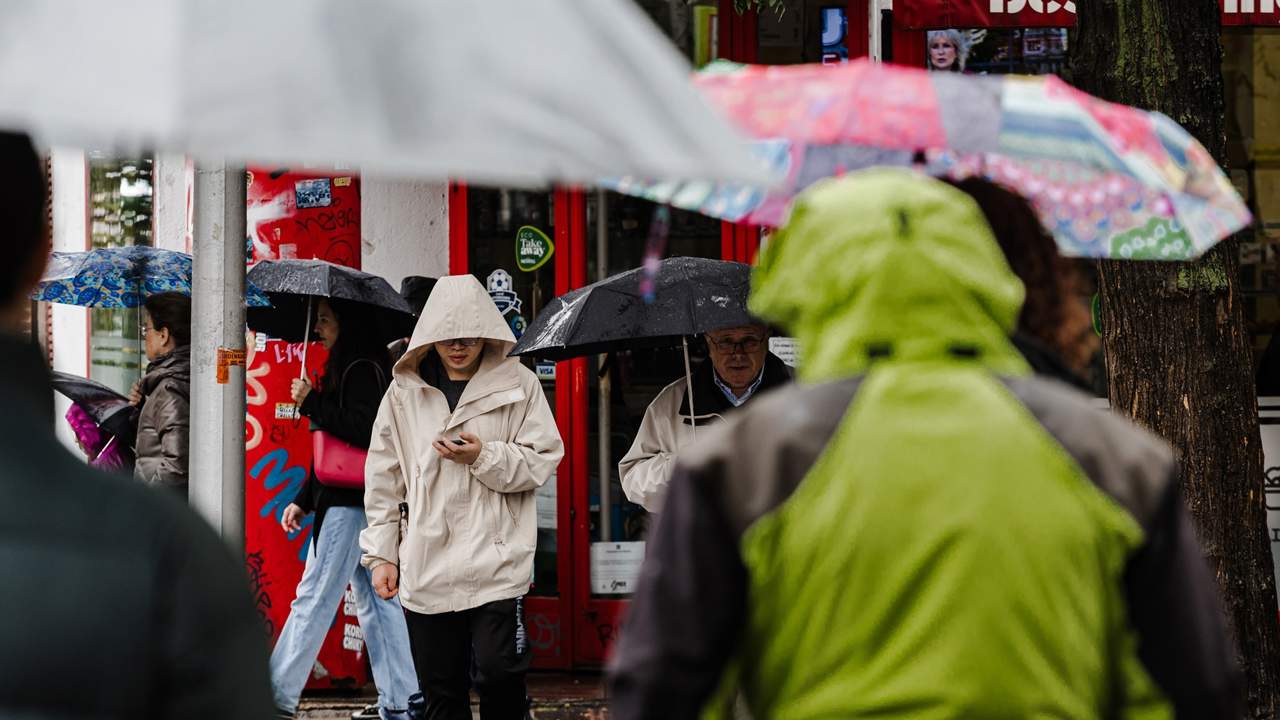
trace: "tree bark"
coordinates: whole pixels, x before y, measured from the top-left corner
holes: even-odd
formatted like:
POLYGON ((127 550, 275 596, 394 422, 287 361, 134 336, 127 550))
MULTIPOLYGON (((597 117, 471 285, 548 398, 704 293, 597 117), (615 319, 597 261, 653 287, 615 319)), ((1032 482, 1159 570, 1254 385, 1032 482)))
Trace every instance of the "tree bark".
MULTIPOLYGON (((1185 497, 1222 590, 1246 680, 1248 709, 1255 718, 1280 716, 1280 626, 1265 506, 1263 464, 1251 351, 1238 284, 1238 241, 1228 240, 1194 263, 1099 262, 1103 334, 1111 405, 1169 440, 1180 451, 1185 497)), ((1071 45, 1071 80, 1079 87, 1105 99, 1163 112, 1187 128, 1221 163, 1225 153, 1225 110, 1218 0, 1077 0, 1079 24, 1071 45)))

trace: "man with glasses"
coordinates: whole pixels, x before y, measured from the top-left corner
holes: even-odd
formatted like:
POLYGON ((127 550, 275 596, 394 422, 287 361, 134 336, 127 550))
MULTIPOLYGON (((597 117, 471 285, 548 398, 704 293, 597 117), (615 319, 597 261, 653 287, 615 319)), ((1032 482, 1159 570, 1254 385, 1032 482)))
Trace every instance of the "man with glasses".
POLYGON ((763 324, 722 329, 704 334, 711 360, 694 370, 692 375, 693 407, 689 403, 688 381, 683 377, 662 390, 647 409, 635 441, 619 466, 622 487, 628 499, 653 513, 660 510, 677 454, 694 440, 696 429, 717 422, 729 411, 741 406, 760 393, 789 381, 791 377, 790 369, 776 356, 768 352, 769 329, 763 324))

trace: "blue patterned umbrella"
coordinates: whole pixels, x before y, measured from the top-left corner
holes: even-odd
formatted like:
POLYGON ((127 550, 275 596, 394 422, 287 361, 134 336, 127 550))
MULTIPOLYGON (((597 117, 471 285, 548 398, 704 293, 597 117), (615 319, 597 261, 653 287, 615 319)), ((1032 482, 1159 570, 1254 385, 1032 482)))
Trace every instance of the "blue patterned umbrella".
MULTIPOLYGON (((32 295, 33 300, 97 308, 135 308, 141 306, 146 297, 167 292, 175 292, 190 295, 192 291, 192 258, 189 254, 146 246, 97 249, 85 252, 54 252, 44 276, 32 295)), ((247 283, 246 292, 247 304, 251 307, 270 307, 270 302, 259 290, 247 283)))

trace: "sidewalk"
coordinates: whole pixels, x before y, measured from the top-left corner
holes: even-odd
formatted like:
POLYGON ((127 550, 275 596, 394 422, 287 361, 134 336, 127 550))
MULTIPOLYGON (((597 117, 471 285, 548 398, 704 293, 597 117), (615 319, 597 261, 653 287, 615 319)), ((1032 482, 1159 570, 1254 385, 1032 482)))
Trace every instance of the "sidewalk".
MULTIPOLYGON (((570 675, 534 672, 528 676, 529 695, 533 698, 532 713, 533 720, 605 720, 608 716, 605 698, 603 675, 580 673, 570 675)), ((326 695, 305 696, 299 709, 298 717, 307 720, 346 720, 356 710, 377 700, 374 695, 326 695)), ((473 693, 473 716, 478 718, 478 707, 473 693)))

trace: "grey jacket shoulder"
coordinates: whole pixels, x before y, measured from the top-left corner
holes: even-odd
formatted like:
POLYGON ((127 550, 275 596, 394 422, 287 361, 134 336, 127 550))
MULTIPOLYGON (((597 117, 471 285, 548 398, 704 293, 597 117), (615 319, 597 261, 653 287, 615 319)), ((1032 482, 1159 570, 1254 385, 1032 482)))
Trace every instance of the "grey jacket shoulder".
MULTIPOLYGON (((734 532, 740 532, 791 494, 819 457, 853 401, 862 381, 861 377, 814 385, 792 384, 767 393, 720 424, 707 429, 697 443, 683 454, 678 465, 689 470, 691 475, 719 485, 710 496, 722 498, 722 509, 734 532)), ((1060 382, 1040 377, 1001 378, 1004 384, 1038 424, 1055 439, 1095 485, 1131 513, 1144 529, 1149 531, 1176 475, 1177 461, 1173 450, 1161 439, 1111 411, 1095 407, 1094 399, 1060 382)))
POLYGON ((1001 379, 1012 393, 1031 413, 1037 421, 1064 449, 1098 487, 1128 511, 1149 532, 1176 475, 1177 459, 1173 449, 1163 440, 1116 413, 1095 406, 1093 398, 1061 382, 1037 376, 1001 379))

